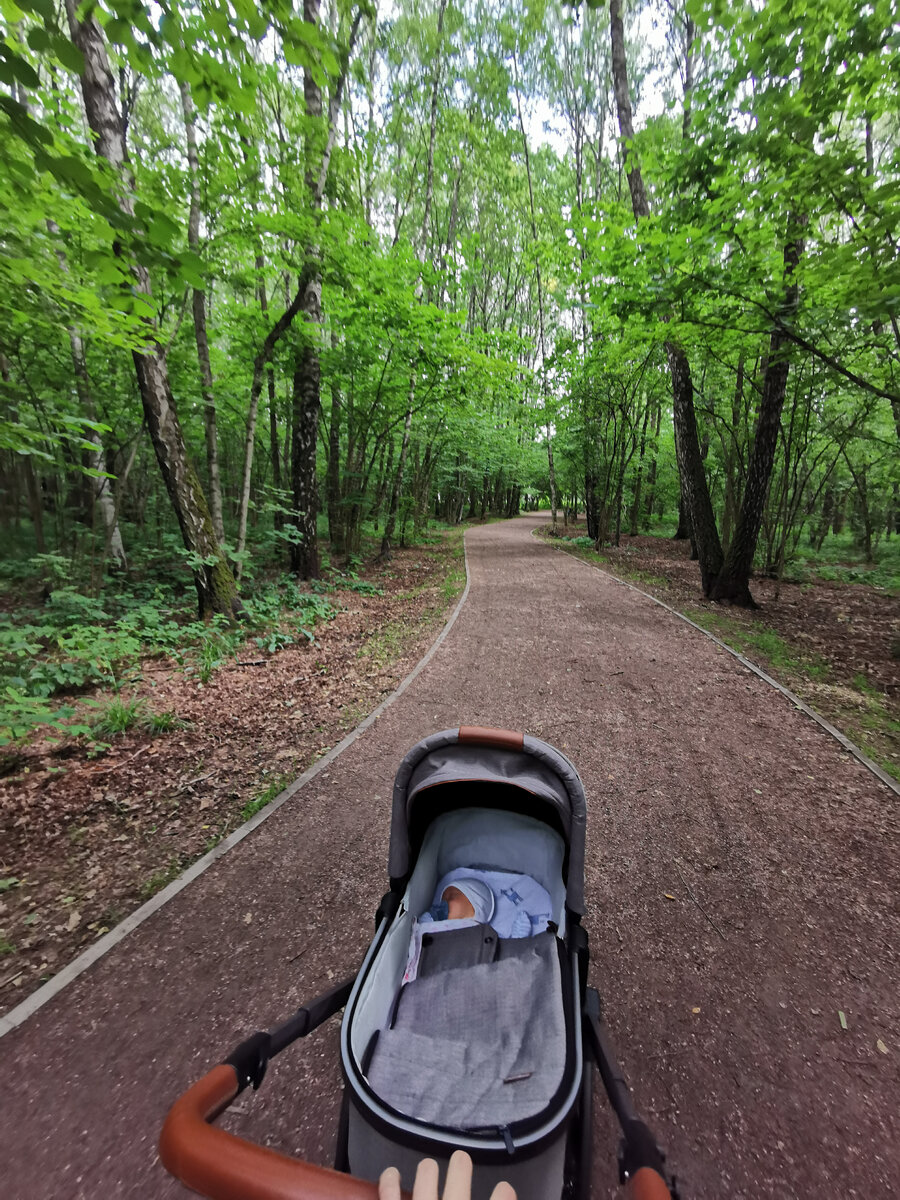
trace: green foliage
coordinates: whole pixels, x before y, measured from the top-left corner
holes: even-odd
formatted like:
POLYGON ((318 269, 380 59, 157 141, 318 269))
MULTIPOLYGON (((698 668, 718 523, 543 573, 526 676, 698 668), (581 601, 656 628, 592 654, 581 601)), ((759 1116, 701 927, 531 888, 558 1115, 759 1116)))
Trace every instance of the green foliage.
POLYGON ((145 701, 135 697, 128 699, 117 697, 104 704, 98 705, 99 714, 91 723, 92 735, 103 737, 112 737, 126 732, 146 720, 145 701))
POLYGON ((279 795, 290 782, 292 777, 290 775, 274 777, 255 797, 246 803, 240 814, 240 820, 243 824, 248 821, 279 795))

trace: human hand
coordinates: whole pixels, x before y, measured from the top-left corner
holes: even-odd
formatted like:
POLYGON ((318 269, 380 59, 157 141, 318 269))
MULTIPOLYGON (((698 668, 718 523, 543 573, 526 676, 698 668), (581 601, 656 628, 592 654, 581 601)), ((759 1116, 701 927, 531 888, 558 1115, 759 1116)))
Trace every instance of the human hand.
MULTIPOLYGON (((438 1196, 439 1170, 434 1159, 423 1159, 418 1166, 411 1200, 471 1200, 471 1188, 473 1167, 471 1157, 464 1151, 458 1150, 451 1156, 442 1197, 438 1196)), ((396 1168, 390 1167, 383 1172, 379 1181, 378 1200, 401 1200, 400 1175, 396 1168)), ((507 1183, 501 1182, 492 1191, 490 1200, 516 1200, 515 1190, 507 1183)))

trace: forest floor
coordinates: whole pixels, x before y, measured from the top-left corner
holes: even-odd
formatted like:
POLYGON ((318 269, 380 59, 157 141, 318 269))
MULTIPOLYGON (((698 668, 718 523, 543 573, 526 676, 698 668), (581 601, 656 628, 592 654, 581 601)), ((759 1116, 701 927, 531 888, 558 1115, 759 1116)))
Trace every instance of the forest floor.
MULTIPOLYGON (((184 1193, 158 1163, 158 1134, 170 1103, 253 1029, 266 1028, 359 969, 387 881, 394 772, 412 744, 433 731, 464 723, 525 730, 558 746, 578 768, 588 800, 584 862, 585 924, 591 943, 590 971, 638 1110, 666 1147, 685 1196, 697 1200, 761 1200, 818 1196, 873 1200, 895 1195, 900 1169, 900 917, 899 815, 894 794, 809 718, 707 637, 641 595, 531 536, 548 518, 531 515, 467 532, 469 595, 452 630, 412 683, 364 732, 252 832, 18 1027, 4 1034, 0 1090, 8 1098, 0 1128, 0 1158, 17 1200, 85 1200, 94 1196, 178 1200, 184 1193)), ((332 1163, 341 1105, 339 1023, 335 1019, 273 1062, 260 1093, 246 1092, 221 1122, 242 1137, 316 1164, 332 1163)), ((620 1196, 615 1160, 618 1132, 598 1094, 594 1117, 593 1195, 599 1200, 620 1196)))
POLYGON ((562 539, 550 539, 546 527, 540 534, 566 550, 631 583, 675 608, 759 665, 801 697, 860 746, 891 775, 900 780, 900 607, 896 593, 882 587, 817 578, 813 564, 802 583, 755 577, 750 588, 759 608, 753 611, 711 603, 701 595, 698 565, 690 559, 690 543, 659 536, 622 536, 620 547, 607 547, 600 554, 587 545, 574 545, 588 534, 584 523, 569 524, 562 539))
MULTIPOLYGON (((339 610, 333 619, 316 626, 315 638, 266 654, 248 642, 236 659, 211 673, 205 683, 164 657, 143 660, 138 679, 128 689, 128 699, 176 717, 173 729, 155 735, 137 726, 112 738, 106 749, 82 738, 34 737, 8 762, 15 768, 0 783, 0 1013, 5 1012, 272 799, 391 693, 428 647, 465 584, 461 529, 428 544, 396 549, 388 562, 371 561, 358 569, 359 582, 371 584, 372 593, 338 590, 330 599, 339 610)), ((110 703, 100 688, 84 692, 75 704, 110 703)))

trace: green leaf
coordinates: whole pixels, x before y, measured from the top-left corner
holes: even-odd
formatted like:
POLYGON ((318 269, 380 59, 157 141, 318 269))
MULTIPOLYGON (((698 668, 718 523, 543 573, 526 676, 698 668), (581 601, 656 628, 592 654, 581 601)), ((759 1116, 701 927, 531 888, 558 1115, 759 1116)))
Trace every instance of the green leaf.
POLYGON ((0 80, 10 85, 18 82, 29 88, 35 88, 39 86, 40 82, 38 75, 28 62, 13 50, 8 44, 0 42, 0 80))
POLYGON ((84 59, 80 50, 68 39, 59 35, 53 35, 50 40, 54 52, 62 64, 73 73, 80 76, 84 71, 84 59))

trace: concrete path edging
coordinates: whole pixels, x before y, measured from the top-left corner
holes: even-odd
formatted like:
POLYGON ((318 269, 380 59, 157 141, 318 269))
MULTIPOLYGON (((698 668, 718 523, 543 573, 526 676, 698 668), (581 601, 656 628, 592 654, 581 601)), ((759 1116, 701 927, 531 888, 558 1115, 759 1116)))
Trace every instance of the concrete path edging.
MULTIPOLYGON (((575 555, 570 555, 576 561, 653 602, 695 629, 726 651, 757 676, 779 692, 801 711, 839 742, 844 749, 851 754, 874 775, 900 797, 900 784, 843 733, 793 692, 769 675, 756 664, 705 628, 661 600, 606 570, 575 555)), ((553 549, 563 553, 569 553, 562 547, 556 547, 549 543, 553 549)))
POLYGON ((251 833, 353 744, 408 687, 426 667, 451 631, 469 595, 470 579, 467 548, 464 533, 463 542, 466 582, 464 590, 451 615, 426 653, 392 693, 388 696, 346 736, 251 818, 218 843, 215 847, 193 863, 179 876, 90 946, 30 995, 0 1018, 0 1038, 18 1027, 130 934, 251 833))

